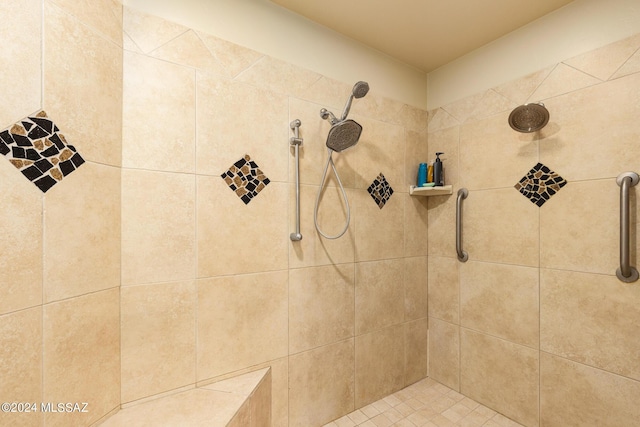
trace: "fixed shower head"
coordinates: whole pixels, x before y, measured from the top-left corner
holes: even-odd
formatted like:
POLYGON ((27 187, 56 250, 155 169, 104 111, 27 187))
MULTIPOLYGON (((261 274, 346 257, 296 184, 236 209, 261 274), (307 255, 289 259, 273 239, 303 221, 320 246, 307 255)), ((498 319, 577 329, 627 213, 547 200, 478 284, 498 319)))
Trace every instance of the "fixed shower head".
POLYGON ((362 131, 362 126, 353 120, 350 119, 341 121, 338 123, 333 125, 329 131, 326 143, 326 146, 333 151, 340 152, 357 144, 362 131))
POLYGON ((510 113, 508 120, 509 125, 518 132, 529 133, 542 129, 549 122, 549 112, 541 101, 540 103, 525 104, 517 107, 510 113))
POLYGON ((341 120, 345 120, 350 110, 353 99, 356 98, 358 99, 363 97, 369 92, 369 87, 368 83, 363 81, 358 81, 354 86, 351 94, 344 109, 341 120))

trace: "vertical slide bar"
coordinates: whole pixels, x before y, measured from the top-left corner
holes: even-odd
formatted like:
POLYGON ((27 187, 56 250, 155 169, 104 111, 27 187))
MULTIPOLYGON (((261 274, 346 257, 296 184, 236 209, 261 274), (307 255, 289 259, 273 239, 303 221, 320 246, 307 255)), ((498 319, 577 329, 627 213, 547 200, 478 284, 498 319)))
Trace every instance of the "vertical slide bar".
POLYGON ((464 188, 459 189, 457 194, 456 209, 456 248, 458 260, 465 263, 468 259, 468 253, 462 250, 462 200, 468 196, 468 190, 464 188))
POLYGON ((630 187, 635 186, 639 180, 639 176, 633 172, 625 172, 618 176, 616 181, 620 188, 620 266, 616 271, 616 275, 618 279, 627 283, 634 282, 639 279, 639 274, 636 268, 630 266, 630 222, 629 191, 630 187))
POLYGON ((296 205, 296 225, 295 232, 290 234, 290 239, 293 241, 298 241, 302 240, 302 236, 300 232, 300 190, 299 167, 299 148, 302 144, 303 140, 299 136, 299 128, 301 125, 301 121, 298 118, 290 123, 290 126, 294 133, 294 137, 290 138, 290 145, 294 146, 295 162, 295 171, 296 205))

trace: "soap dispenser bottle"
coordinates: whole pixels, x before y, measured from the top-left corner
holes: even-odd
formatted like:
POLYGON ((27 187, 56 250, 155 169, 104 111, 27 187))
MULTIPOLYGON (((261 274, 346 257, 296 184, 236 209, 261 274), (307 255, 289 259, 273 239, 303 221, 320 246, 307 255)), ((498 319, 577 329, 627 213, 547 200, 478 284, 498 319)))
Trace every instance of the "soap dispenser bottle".
POLYGON ((439 157, 444 152, 436 152, 436 158, 433 165, 433 180, 436 186, 444 186, 444 181, 443 164, 439 157))

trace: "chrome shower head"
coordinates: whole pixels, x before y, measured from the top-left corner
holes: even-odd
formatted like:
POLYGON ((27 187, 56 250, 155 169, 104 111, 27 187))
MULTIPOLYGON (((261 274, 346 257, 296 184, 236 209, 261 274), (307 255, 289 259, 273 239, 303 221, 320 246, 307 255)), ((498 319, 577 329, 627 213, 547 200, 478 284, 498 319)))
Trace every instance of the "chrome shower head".
POLYGON ((353 120, 350 119, 341 121, 338 123, 333 125, 329 131, 326 143, 326 146, 333 151, 340 152, 357 144, 362 131, 362 126, 353 120))
POLYGON ((358 99, 363 97, 369 92, 369 87, 368 83, 363 81, 359 81, 353 86, 352 93, 349 98, 343 112, 341 120, 345 120, 350 110, 353 99, 356 98, 358 99))
POLYGON ((510 113, 508 120, 509 125, 518 132, 529 133, 542 129, 549 122, 549 112, 541 101, 540 103, 525 104, 517 107, 510 113))
POLYGON ((369 91, 369 87, 368 83, 363 81, 358 81, 354 86, 352 91, 352 95, 356 98, 361 98, 365 96, 368 92, 369 91))

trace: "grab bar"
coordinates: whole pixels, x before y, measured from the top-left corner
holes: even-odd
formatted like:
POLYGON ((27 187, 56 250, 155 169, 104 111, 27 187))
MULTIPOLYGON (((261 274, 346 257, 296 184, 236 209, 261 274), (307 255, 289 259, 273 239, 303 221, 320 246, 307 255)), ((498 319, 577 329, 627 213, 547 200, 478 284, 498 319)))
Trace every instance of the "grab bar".
POLYGON ((626 172, 619 175, 616 180, 617 183, 620 187, 620 266, 616 271, 616 275, 619 280, 628 283, 638 280, 639 276, 638 270, 630 265, 630 242, 629 231, 630 227, 629 212, 629 188, 636 185, 640 179, 638 175, 634 172, 626 172))
POLYGON ((301 121, 298 118, 290 123, 290 127, 294 133, 294 137, 291 137, 289 143, 294 147, 295 161, 295 171, 296 205, 296 225, 295 232, 290 234, 290 239, 293 241, 298 241, 302 240, 302 236, 300 232, 300 189, 299 166, 299 147, 303 144, 303 139, 299 137, 299 128, 301 125, 301 121))
POLYGON ((457 194, 456 209, 456 248, 458 260, 465 263, 468 259, 468 253, 462 250, 462 200, 468 196, 468 190, 464 188, 459 189, 457 194))

